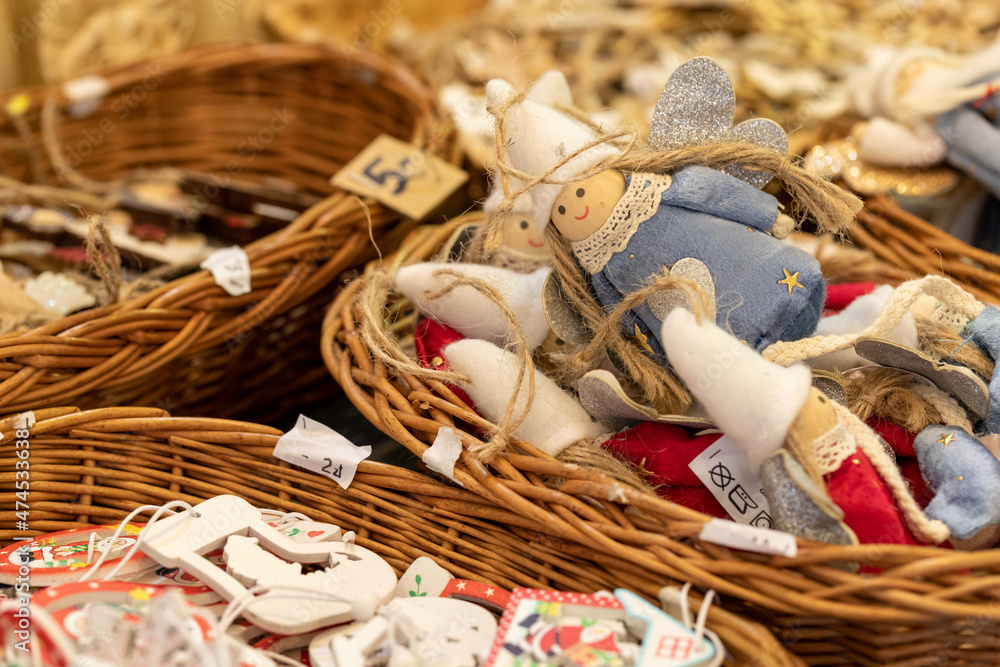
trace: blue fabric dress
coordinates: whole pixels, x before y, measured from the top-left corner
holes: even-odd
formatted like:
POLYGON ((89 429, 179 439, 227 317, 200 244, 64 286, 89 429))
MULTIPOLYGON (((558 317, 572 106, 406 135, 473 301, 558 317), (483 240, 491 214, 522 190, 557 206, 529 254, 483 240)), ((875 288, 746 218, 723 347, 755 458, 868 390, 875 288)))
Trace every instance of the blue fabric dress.
MULTIPOLYGON (((613 254, 600 271, 590 276, 599 301, 609 313, 627 295, 639 289, 682 258, 691 257, 705 263, 715 282, 718 325, 759 351, 779 340, 795 340, 813 334, 825 299, 825 287, 818 262, 814 257, 767 234, 779 214, 777 199, 742 181, 717 170, 699 166, 690 166, 676 172, 655 213, 636 228, 624 250, 613 254)), ((623 333, 647 344, 656 358, 665 359, 660 337, 661 322, 645 303, 627 313, 622 322, 623 333)), ((635 173, 627 181, 646 178, 644 174, 635 173)))
POLYGON ((995 197, 1000 198, 1000 112, 1000 93, 994 93, 981 100, 962 105, 937 117, 936 129, 948 147, 947 160, 953 166, 965 172, 985 186, 995 197))

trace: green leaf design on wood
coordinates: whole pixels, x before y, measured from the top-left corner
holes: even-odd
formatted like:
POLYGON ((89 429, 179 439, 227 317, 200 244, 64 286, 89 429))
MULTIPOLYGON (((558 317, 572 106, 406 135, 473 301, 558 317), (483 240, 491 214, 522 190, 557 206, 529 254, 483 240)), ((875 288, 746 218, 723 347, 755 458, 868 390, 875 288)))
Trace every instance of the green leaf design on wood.
POLYGON ((415 575, 415 581, 417 585, 416 591, 409 591, 409 597, 422 597, 427 596, 427 592, 420 593, 420 586, 423 578, 419 575, 415 575))

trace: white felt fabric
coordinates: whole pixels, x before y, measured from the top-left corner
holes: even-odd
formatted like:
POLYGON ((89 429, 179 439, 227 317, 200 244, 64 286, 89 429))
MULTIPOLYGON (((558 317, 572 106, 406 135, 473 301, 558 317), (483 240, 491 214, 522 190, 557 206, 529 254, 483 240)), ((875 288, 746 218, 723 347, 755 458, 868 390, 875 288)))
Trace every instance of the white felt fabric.
POLYGON ((433 294, 450 284, 454 277, 435 274, 442 269, 457 271, 471 278, 477 278, 496 288, 503 297, 507 306, 514 314, 531 351, 545 340, 549 330, 543 307, 542 289, 550 268, 545 268, 526 274, 492 266, 463 263, 434 263, 428 262, 402 267, 394 278, 395 288, 405 295, 424 313, 468 337, 481 339, 504 345, 513 340, 508 322, 497 305, 486 296, 472 287, 460 286, 439 299, 429 299, 427 294, 433 294))
MULTIPOLYGON (((595 438, 609 433, 603 426, 594 422, 576 399, 561 389, 555 382, 536 370, 534 400, 525 419, 514 431, 514 435, 555 456, 568 446, 581 439, 595 438)), ((471 381, 462 385, 479 411, 487 418, 495 423, 501 418, 514 394, 519 365, 516 355, 483 340, 466 339, 451 344, 444 348, 444 355, 454 370, 469 377, 471 381)), ((520 415, 525 407, 528 395, 527 375, 518 394, 514 415, 520 415)))
MULTIPOLYGON (((507 108, 504 119, 506 124, 508 157, 512 167, 534 177, 546 173, 564 158, 572 154, 595 139, 595 132, 583 123, 545 103, 535 101, 526 96, 524 100, 507 108)), ((607 144, 600 144, 579 154, 551 174, 550 180, 570 182, 603 160, 619 153, 619 149, 607 144)), ((555 199, 564 186, 556 183, 536 185, 532 190, 534 218, 539 231, 543 231, 548 222, 555 199)), ((514 87, 502 79, 493 79, 486 84, 487 107, 499 110, 515 93, 514 87)), ((558 96, 555 83, 547 83, 537 97, 550 101, 558 96)), ((511 179, 511 187, 517 189, 524 185, 516 179, 511 179)))
POLYGON ((529 89, 525 99, 541 104, 552 106, 560 105, 569 106, 573 104, 571 91, 565 75, 560 70, 550 70, 542 75, 529 89))
POLYGON ((767 361, 746 345, 708 320, 698 323, 691 312, 678 308, 671 312, 663 322, 661 339, 670 364, 721 430, 735 442, 745 454, 752 471, 758 475, 762 462, 783 445, 789 428, 805 403, 811 386, 811 371, 804 365, 782 367, 767 361))
MULTIPOLYGON (((548 221, 548 218, 540 222, 534 219, 535 212, 533 199, 530 191, 523 193, 515 199, 511 210, 512 214, 519 217, 531 219, 534 223, 536 228, 544 228, 548 221)), ((488 221, 494 214, 497 209, 504 199, 504 193, 501 185, 498 182, 490 192, 483 204, 483 211, 486 216, 488 221)), ((514 187, 511 194, 518 188, 514 187)))
POLYGON ((828 84, 826 76, 816 68, 811 67, 799 68, 791 67, 787 64, 780 66, 773 65, 763 60, 748 60, 743 66, 743 73, 755 86, 766 94, 768 99, 782 101, 813 96, 816 92, 825 88, 828 84))
POLYGON ((865 118, 869 118, 880 115, 899 120, 896 82, 902 69, 915 60, 923 58, 940 56, 941 51, 928 47, 912 47, 900 48, 878 45, 867 50, 862 64, 853 70, 847 79, 845 87, 849 92, 852 108, 865 118))
MULTIPOLYGON (((442 88, 440 94, 441 103, 453 119, 463 148, 482 164, 492 164, 495 159, 495 122, 487 110, 486 101, 481 89, 474 90, 470 85, 454 83, 442 88)), ((564 75, 556 69, 543 74, 531 87, 526 95, 526 99, 550 106, 558 104, 572 106, 572 97, 568 83, 564 75)), ((530 215, 530 210, 525 216, 530 215)))
POLYGON ((486 101, 480 90, 478 94, 467 84, 452 83, 442 88, 440 94, 441 104, 451 116, 458 132, 459 141, 462 148, 481 164, 492 164, 495 158, 494 124, 486 108, 486 101))
POLYGON ((959 56, 936 50, 936 58, 930 61, 915 78, 907 93, 900 99, 898 115, 902 117, 913 116, 921 111, 920 107, 924 101, 938 96, 943 92, 971 85, 980 80, 996 77, 1000 60, 1000 38, 991 45, 976 53, 959 56))
MULTIPOLYGON (((881 313, 893 291, 892 286, 882 285, 868 295, 857 298, 846 308, 838 314, 823 318, 818 323, 815 335, 819 336, 832 335, 857 334, 867 329, 881 313)), ((808 362, 813 368, 844 371, 863 366, 871 366, 872 362, 865 360, 855 353, 853 347, 812 359, 808 362)), ((917 348, 918 337, 915 320, 908 312, 899 324, 881 337, 911 348, 917 348)))
POLYGON ((920 123, 911 128, 880 116, 871 119, 866 130, 862 135, 858 143, 858 153, 862 159, 880 165, 898 167, 911 167, 932 165, 940 162, 944 159, 948 146, 928 123, 920 123))

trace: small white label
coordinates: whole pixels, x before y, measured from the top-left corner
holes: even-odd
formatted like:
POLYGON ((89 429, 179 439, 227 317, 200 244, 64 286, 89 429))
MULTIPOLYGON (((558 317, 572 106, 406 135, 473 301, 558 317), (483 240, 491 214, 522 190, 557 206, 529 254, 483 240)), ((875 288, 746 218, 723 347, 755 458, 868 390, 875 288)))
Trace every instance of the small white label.
POLYGON ((759 478, 751 472, 744 454, 727 436, 723 436, 710 446, 690 463, 689 467, 722 505, 733 519, 739 523, 764 528, 771 528, 773 524, 768 503, 759 478))
POLYGON ((360 462, 368 458, 372 450, 371 446, 357 446, 332 429, 301 414, 295 427, 281 437, 276 445, 273 453, 275 457, 298 466, 326 476, 338 483, 343 489, 347 489, 353 480, 360 462))
POLYGON ((27 411, 16 416, 14 422, 14 429, 30 429, 37 422, 33 411, 27 411))
POLYGON ((439 429, 433 445, 422 453, 422 460, 428 468, 443 475, 463 487, 454 476, 454 466, 463 449, 461 441, 454 429, 447 427, 443 427, 439 429))
POLYGON ((250 264, 246 253, 239 245, 214 251, 200 263, 201 268, 209 270, 215 279, 216 283, 232 296, 238 296, 249 293, 251 288, 250 264))
POLYGON ((70 103, 67 110, 70 116, 79 118, 89 116, 97 110, 110 89, 110 85, 106 78, 95 75, 88 75, 65 82, 62 86, 62 91, 70 103))
POLYGON ((794 536, 785 532, 745 525, 730 521, 713 518, 705 525, 700 533, 699 538, 705 541, 733 548, 761 553, 785 556, 791 558, 795 557, 797 553, 797 543, 794 536))

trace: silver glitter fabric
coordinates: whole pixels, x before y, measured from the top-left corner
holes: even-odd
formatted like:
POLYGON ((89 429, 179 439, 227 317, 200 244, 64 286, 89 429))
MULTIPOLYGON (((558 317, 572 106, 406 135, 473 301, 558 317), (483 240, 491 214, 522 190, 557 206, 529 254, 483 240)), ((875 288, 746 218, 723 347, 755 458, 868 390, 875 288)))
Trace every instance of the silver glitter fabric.
MULTIPOLYGON (((759 118, 745 121, 732 128, 727 134, 726 139, 755 144, 775 151, 782 154, 786 153, 788 149, 787 136, 782 128, 775 122, 769 119, 759 118)), ((747 170, 741 167, 731 166, 725 169, 726 173, 741 179, 758 188, 762 188, 773 178, 773 174, 763 172, 747 170)))
POLYGON ((857 538, 842 521, 843 513, 833 502, 823 489, 817 488, 801 466, 786 450, 780 450, 761 464, 761 479, 764 491, 770 507, 775 529, 787 532, 801 538, 841 545, 858 544, 857 538))
POLYGON ((812 385, 821 391, 833 400, 841 404, 846 406, 848 402, 845 388, 843 384, 833 373, 829 373, 825 371, 820 371, 813 369, 812 385))
POLYGON ((923 377, 930 381, 941 390, 955 398, 980 418, 985 418, 989 411, 990 396, 987 384, 972 370, 964 366, 946 362, 945 360, 937 361, 919 351, 903 346, 891 341, 873 338, 863 338, 854 345, 858 355, 867 360, 886 367, 907 371, 923 377))
POLYGON ((562 288, 558 275, 553 271, 547 277, 543 287, 543 309, 551 330, 560 338, 568 343, 577 344, 586 344, 592 339, 593 335, 580 312, 571 306, 562 288))
MULTIPOLYGON (((648 145, 655 150, 670 150, 720 141, 748 142, 772 149, 780 153, 787 152, 787 138, 783 129, 776 122, 766 119, 751 119, 733 127, 735 108, 735 94, 730 80, 724 69, 709 57, 699 57, 686 62, 671 75, 658 101, 653 115, 648 145)), ((773 174, 749 171, 738 167, 728 167, 726 172, 759 188, 771 180, 773 174)))
POLYGON ((616 377, 608 371, 600 369, 589 372, 580 379, 577 386, 581 403, 591 416, 616 431, 633 426, 640 421, 655 421, 700 430, 716 427, 712 421, 694 416, 658 414, 654 409, 639 404, 628 396, 616 377))
MULTIPOLYGON (((689 278, 705 290, 712 298, 712 312, 705 314, 709 319, 714 320, 715 287, 710 271, 704 263, 694 258, 682 258, 669 269, 669 276, 689 278)), ((677 290, 670 289, 660 291, 652 295, 647 302, 654 316, 664 321, 671 311, 679 306, 693 312, 694 308, 684 292, 677 290)), ((660 275, 650 276, 650 282, 655 281, 660 275)))
POLYGON ((731 127, 735 111, 735 94, 730 80, 724 69, 709 57, 698 57, 685 62, 671 75, 658 101, 653 115, 649 139, 650 146, 656 150, 670 150, 719 141, 731 127))

